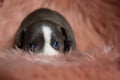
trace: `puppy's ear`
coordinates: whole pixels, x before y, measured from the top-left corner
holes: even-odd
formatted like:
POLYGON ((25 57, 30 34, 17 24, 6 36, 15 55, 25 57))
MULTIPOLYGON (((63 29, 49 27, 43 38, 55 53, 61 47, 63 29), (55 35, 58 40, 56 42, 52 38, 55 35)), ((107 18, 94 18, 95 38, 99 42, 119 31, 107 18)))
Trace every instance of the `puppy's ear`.
POLYGON ((20 31, 16 34, 16 43, 15 43, 18 48, 22 48, 24 41, 24 32, 26 31, 22 30, 20 31))
POLYGON ((70 50, 70 46, 72 45, 70 45, 69 36, 67 35, 67 31, 62 27, 60 27, 60 29, 62 33, 64 41, 64 52, 68 52, 70 50))

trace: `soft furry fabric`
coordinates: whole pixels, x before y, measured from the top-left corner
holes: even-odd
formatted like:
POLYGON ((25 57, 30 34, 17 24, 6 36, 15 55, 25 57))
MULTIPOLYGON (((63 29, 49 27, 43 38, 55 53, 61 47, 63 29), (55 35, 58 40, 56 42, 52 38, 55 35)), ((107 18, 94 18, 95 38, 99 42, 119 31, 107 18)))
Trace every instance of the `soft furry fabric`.
POLYGON ((72 79, 79 80, 108 80, 106 79, 113 80, 119 80, 120 78, 119 76, 120 72, 120 62, 119 47, 120 36, 119 38, 120 32, 120 1, 118 0, 63 0, 65 1, 59 0, 28 0, 30 1, 22 0, 0 0, 0 50, 0 79, 3 80, 44 80, 74 80, 72 79), (67 54, 53 57, 45 56, 34 55, 32 54, 30 55, 26 53, 19 50, 10 49, 13 47, 15 34, 19 27, 19 26, 24 18, 31 12, 39 8, 44 8, 49 8, 57 11, 63 15, 68 21, 72 27, 73 30, 76 38, 77 44, 77 51, 75 52, 71 52, 67 54))

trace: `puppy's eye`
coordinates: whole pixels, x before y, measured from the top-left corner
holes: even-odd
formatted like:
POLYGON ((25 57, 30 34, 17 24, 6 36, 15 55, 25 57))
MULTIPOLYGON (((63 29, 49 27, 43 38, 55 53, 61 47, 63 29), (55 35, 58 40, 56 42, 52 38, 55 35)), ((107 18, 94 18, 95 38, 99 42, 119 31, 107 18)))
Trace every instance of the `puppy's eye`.
POLYGON ((53 42, 52 44, 53 48, 59 48, 60 44, 60 43, 56 41, 57 42, 53 42))
POLYGON ((31 43, 28 43, 28 48, 32 49, 36 48, 36 46, 33 42, 29 42, 31 43))

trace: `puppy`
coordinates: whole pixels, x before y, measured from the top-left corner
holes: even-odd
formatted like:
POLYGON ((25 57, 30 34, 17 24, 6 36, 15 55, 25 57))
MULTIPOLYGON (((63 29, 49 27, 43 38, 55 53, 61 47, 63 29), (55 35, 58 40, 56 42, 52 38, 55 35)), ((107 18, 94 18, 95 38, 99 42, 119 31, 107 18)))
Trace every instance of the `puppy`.
POLYGON ((60 53, 66 53, 71 50, 75 50, 76 48, 76 44, 74 35, 72 30, 70 26, 66 20, 65 20, 63 16, 62 16, 58 13, 52 10, 47 9, 43 8, 38 10, 37 10, 32 13, 25 18, 22 23, 19 30, 18 31, 16 35, 16 43, 17 47, 25 51, 31 51, 35 53, 43 53, 49 55, 56 55, 60 53))

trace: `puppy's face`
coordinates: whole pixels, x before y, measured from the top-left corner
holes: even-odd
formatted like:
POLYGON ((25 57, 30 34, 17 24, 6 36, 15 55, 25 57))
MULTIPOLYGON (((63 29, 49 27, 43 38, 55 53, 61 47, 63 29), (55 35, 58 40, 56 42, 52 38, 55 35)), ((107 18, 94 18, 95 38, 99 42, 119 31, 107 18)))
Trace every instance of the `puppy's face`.
POLYGON ((48 56, 50 52, 51 54, 49 55, 55 55, 59 53, 60 52, 64 52, 65 48, 66 48, 64 43, 65 37, 63 34, 63 30, 62 27, 59 26, 51 22, 47 21, 37 21, 39 22, 35 22, 29 25, 27 26, 29 27, 24 28, 22 32, 21 30, 21 33, 18 35, 20 40, 19 41, 17 45, 18 47, 26 51, 30 51, 38 53, 40 52, 41 53, 48 54, 48 56))

